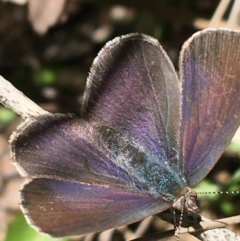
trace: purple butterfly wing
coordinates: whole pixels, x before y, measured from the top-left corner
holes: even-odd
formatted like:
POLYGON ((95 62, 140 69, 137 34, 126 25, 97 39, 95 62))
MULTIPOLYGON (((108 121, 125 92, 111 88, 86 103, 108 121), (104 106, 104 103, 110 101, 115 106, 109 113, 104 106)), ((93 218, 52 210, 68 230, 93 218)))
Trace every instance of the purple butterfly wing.
POLYGON ((26 126, 21 126, 21 133, 16 132, 12 145, 14 156, 14 161, 23 176, 26 176, 33 180, 24 185, 21 191, 21 205, 23 211, 32 225, 42 231, 54 236, 67 236, 100 231, 134 222, 161 211, 172 205, 174 197, 169 194, 166 198, 163 193, 155 197, 149 191, 153 188, 144 178, 140 179, 132 169, 124 168, 124 164, 127 163, 129 153, 135 165, 144 158, 144 154, 130 143, 126 143, 118 133, 117 139, 108 131, 92 125, 71 115, 61 115, 57 114, 52 116, 44 116, 26 126), (118 143, 120 149, 126 148, 119 153, 114 153, 112 147, 107 144, 118 143), (117 161, 117 155, 121 155, 122 162, 117 161))
POLYGON ((106 177, 128 183, 133 177, 131 170, 126 171, 128 164, 117 163, 116 158, 119 154, 119 148, 123 159, 133 159, 130 154, 140 153, 136 161, 140 163, 141 156, 147 154, 152 161, 156 160, 166 166, 174 166, 179 167, 178 155, 179 149, 180 101, 180 89, 178 80, 172 64, 156 39, 147 36, 138 34, 131 34, 113 40, 106 45, 95 60, 88 80, 84 98, 82 118, 59 115, 48 116, 38 119, 32 123, 25 126, 21 126, 13 138, 12 145, 13 158, 23 175, 28 175, 32 177, 37 177, 42 175, 66 178, 71 174, 73 179, 91 180, 95 175, 96 179, 106 177))
POLYGON ((117 38, 107 44, 100 52, 93 64, 90 75, 87 82, 82 111, 84 116, 93 122, 100 123, 112 128, 121 133, 122 133, 135 142, 147 153, 158 156, 161 161, 170 163, 174 159, 176 165, 178 165, 179 140, 180 98, 180 89, 179 82, 172 64, 168 57, 159 44, 157 40, 147 36, 139 34, 132 34, 117 38))
POLYGON ((183 162, 186 177, 189 185, 193 186, 199 182, 211 169, 217 161, 237 129, 240 123, 240 32, 236 32, 224 29, 209 29, 196 34, 185 43, 182 49, 180 59, 180 75, 182 82, 183 93, 182 96, 182 115, 180 141, 182 148, 180 158, 183 162))
POLYGON ((56 237, 81 234, 102 231, 102 230, 116 227, 137 221, 158 211, 160 207, 165 210, 169 204, 160 199, 157 200, 145 194, 129 189, 128 190, 117 187, 113 187, 106 185, 89 184, 76 182, 38 178, 27 183, 21 192, 21 206, 31 224, 38 227, 39 231, 44 232, 56 237))
POLYGON ((14 135, 12 142, 13 161, 17 167, 22 176, 26 176, 31 178, 38 177, 60 178, 68 180, 83 181, 89 183, 97 183, 126 184, 133 186, 134 177, 129 173, 114 162, 114 158, 109 149, 105 148, 101 143, 100 137, 98 136, 95 128, 87 122, 70 115, 64 115, 57 114, 50 116, 44 116, 25 126, 21 125, 14 135))
POLYGON ((171 206, 176 194, 187 185, 179 167, 178 155, 179 151, 180 102, 180 87, 173 67, 169 59, 156 40, 143 35, 134 34, 113 40, 104 47, 94 62, 85 92, 81 118, 75 116, 55 114, 41 117, 33 121, 19 127, 12 139, 12 146, 13 160, 22 175, 33 179, 30 183, 25 185, 22 190, 22 207, 33 223, 45 232, 58 236, 98 231, 134 222, 152 214, 159 212, 171 206), (103 195, 107 195, 110 201, 102 200, 103 195), (135 199, 130 203, 124 199, 135 199), (89 203, 96 205, 93 210, 89 203), (40 216, 41 211, 47 215, 40 216), (69 220, 65 227, 61 226, 69 220), (84 226, 86 220, 89 227, 84 226), (91 223, 93 217, 97 219, 91 223), (89 213, 88 219, 85 213, 89 213))

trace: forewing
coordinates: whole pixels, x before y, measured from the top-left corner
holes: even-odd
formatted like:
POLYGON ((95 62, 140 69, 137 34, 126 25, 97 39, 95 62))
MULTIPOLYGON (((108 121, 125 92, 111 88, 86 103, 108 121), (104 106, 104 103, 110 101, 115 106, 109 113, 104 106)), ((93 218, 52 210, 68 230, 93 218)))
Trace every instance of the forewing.
POLYGON ((24 185, 21 195, 21 206, 30 223, 41 231, 57 237, 84 234, 91 232, 96 232, 128 224, 142 219, 165 209, 170 205, 161 199, 155 200, 145 194, 128 189, 128 190, 123 189, 112 186, 80 183, 66 181, 40 178, 42 179, 35 179, 24 185))
POLYGON ((126 184, 130 187, 133 187, 135 181, 131 174, 116 163, 114 157, 111 152, 102 142, 96 129, 89 123, 70 115, 62 115, 56 114, 51 116, 49 115, 41 117, 29 124, 20 126, 12 137, 12 151, 13 161, 16 165, 18 169, 23 176, 38 177, 51 177, 61 179, 81 181, 92 183, 105 183, 126 184))
POLYGON ((86 90, 84 94, 84 102, 82 108, 83 116, 87 119, 97 123, 103 124, 115 130, 128 138, 135 143, 146 153, 152 155, 156 155, 164 162, 170 162, 174 160, 176 165, 178 165, 179 140, 180 110, 180 86, 173 65, 159 44, 157 40, 147 36, 138 34, 132 34, 117 38, 107 44, 100 52, 98 56, 94 61, 90 75, 87 81, 86 90))
POLYGON ((208 173, 217 161, 237 129, 240 123, 240 33, 224 29, 207 29, 196 34, 184 44, 181 52, 180 61, 180 75, 182 82, 183 93, 182 96, 182 115, 180 141, 182 149, 180 158, 183 162, 187 180, 190 185, 195 185, 208 173))

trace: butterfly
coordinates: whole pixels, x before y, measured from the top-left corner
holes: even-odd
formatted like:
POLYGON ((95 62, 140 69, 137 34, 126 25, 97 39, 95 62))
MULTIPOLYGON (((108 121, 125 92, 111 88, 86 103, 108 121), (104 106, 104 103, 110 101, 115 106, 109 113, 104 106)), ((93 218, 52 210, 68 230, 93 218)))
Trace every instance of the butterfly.
POLYGON ((20 174, 28 179, 20 191, 21 208, 30 224, 42 232, 58 237, 96 232, 132 223, 165 210, 173 205, 176 200, 187 192, 188 187, 193 187, 203 179, 218 160, 240 124, 240 32, 223 29, 208 29, 196 33, 184 43, 180 55, 178 76, 169 58, 157 40, 149 36, 135 33, 116 38, 106 44, 95 59, 88 77, 79 116, 71 114, 52 114, 48 113, 26 121, 19 126, 11 138, 12 159, 20 174))

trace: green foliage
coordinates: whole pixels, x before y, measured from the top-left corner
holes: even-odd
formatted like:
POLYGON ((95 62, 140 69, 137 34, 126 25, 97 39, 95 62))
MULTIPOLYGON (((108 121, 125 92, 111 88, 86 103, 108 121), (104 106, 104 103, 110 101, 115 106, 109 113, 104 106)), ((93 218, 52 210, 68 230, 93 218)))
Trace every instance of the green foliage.
POLYGON ((136 26, 137 26, 135 31, 150 35, 158 39, 160 39, 162 35, 163 25, 164 24, 159 23, 153 16, 147 13, 146 13, 139 15, 136 21, 137 22, 136 26))
MULTIPOLYGON (((198 184, 194 189, 196 192, 201 193, 211 193, 218 192, 222 189, 221 188, 219 185, 215 184, 208 179, 206 178, 198 184)), ((219 194, 200 194, 198 197, 199 199, 207 197, 209 199, 213 201, 214 201, 218 200, 219 194)))
POLYGON ((237 190, 239 193, 240 189, 240 169, 237 169, 227 184, 222 185, 220 184, 216 184, 212 181, 206 178, 201 182, 199 184, 194 190, 199 193, 207 193, 205 194, 199 194, 198 197, 199 200, 204 199, 206 199, 210 201, 209 203, 210 209, 215 209, 216 213, 220 211, 222 214, 219 216, 230 216, 235 215, 237 211, 236 208, 236 201, 233 199, 239 198, 240 193, 238 195, 237 190), (216 194, 213 192, 221 192, 222 190, 223 194, 216 194), (232 191, 237 193, 235 194, 231 194, 233 193, 228 194, 226 194, 232 191))
POLYGON ((240 143, 236 141, 232 141, 228 146, 226 150, 227 152, 234 153, 234 154, 239 156, 240 158, 240 143))
POLYGON ((5 124, 10 122, 14 120, 15 118, 16 120, 17 115, 15 113, 8 109, 4 107, 0 108, 0 124, 5 124))
POLYGON ((56 82, 57 78, 57 74, 55 70, 51 68, 41 68, 40 70, 36 71, 33 72, 33 79, 36 84, 41 85, 52 85, 56 82))
POLYGON ((225 202, 223 198, 222 200, 224 201, 220 202, 219 201, 220 208, 222 212, 229 216, 234 215, 236 213, 236 209, 234 203, 230 201, 226 201, 225 199, 225 202))

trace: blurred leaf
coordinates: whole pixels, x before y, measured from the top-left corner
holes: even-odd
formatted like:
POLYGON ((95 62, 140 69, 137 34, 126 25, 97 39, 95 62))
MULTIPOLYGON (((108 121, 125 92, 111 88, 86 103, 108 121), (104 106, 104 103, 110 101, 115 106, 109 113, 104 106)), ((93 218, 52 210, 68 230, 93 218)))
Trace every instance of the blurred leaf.
POLYGON ((57 78, 57 75, 56 70, 48 68, 43 68, 39 70, 34 72, 33 75, 34 82, 39 85, 52 85, 56 82, 57 78))
POLYGON ((23 215, 21 214, 20 213, 10 225, 9 225, 5 241, 15 241, 19 240, 24 241, 67 241, 70 239, 66 238, 53 238, 47 235, 43 234, 40 233, 36 231, 28 225, 23 215))
POLYGON ((0 124, 4 124, 10 122, 15 119, 16 119, 17 115, 12 111, 4 107, 2 108, 0 108, 0 124))
POLYGON ((235 141, 232 141, 228 146, 226 150, 228 152, 236 154, 240 157, 240 143, 235 141))
POLYGON ((236 170, 233 174, 230 180, 231 185, 232 184, 236 184, 235 183, 239 185, 240 183, 240 168, 236 170))
POLYGON ((223 212, 227 215, 229 216, 234 215, 235 212, 236 214, 236 209, 234 205, 235 205, 234 203, 227 201, 223 201, 225 202, 218 202, 220 203, 220 207, 223 212))
POLYGON ((139 15, 137 21, 136 19, 137 25, 136 32, 142 32, 142 33, 150 35, 158 39, 160 39, 162 35, 162 25, 156 21, 156 19, 150 14, 144 13, 146 14, 143 14, 139 15))

